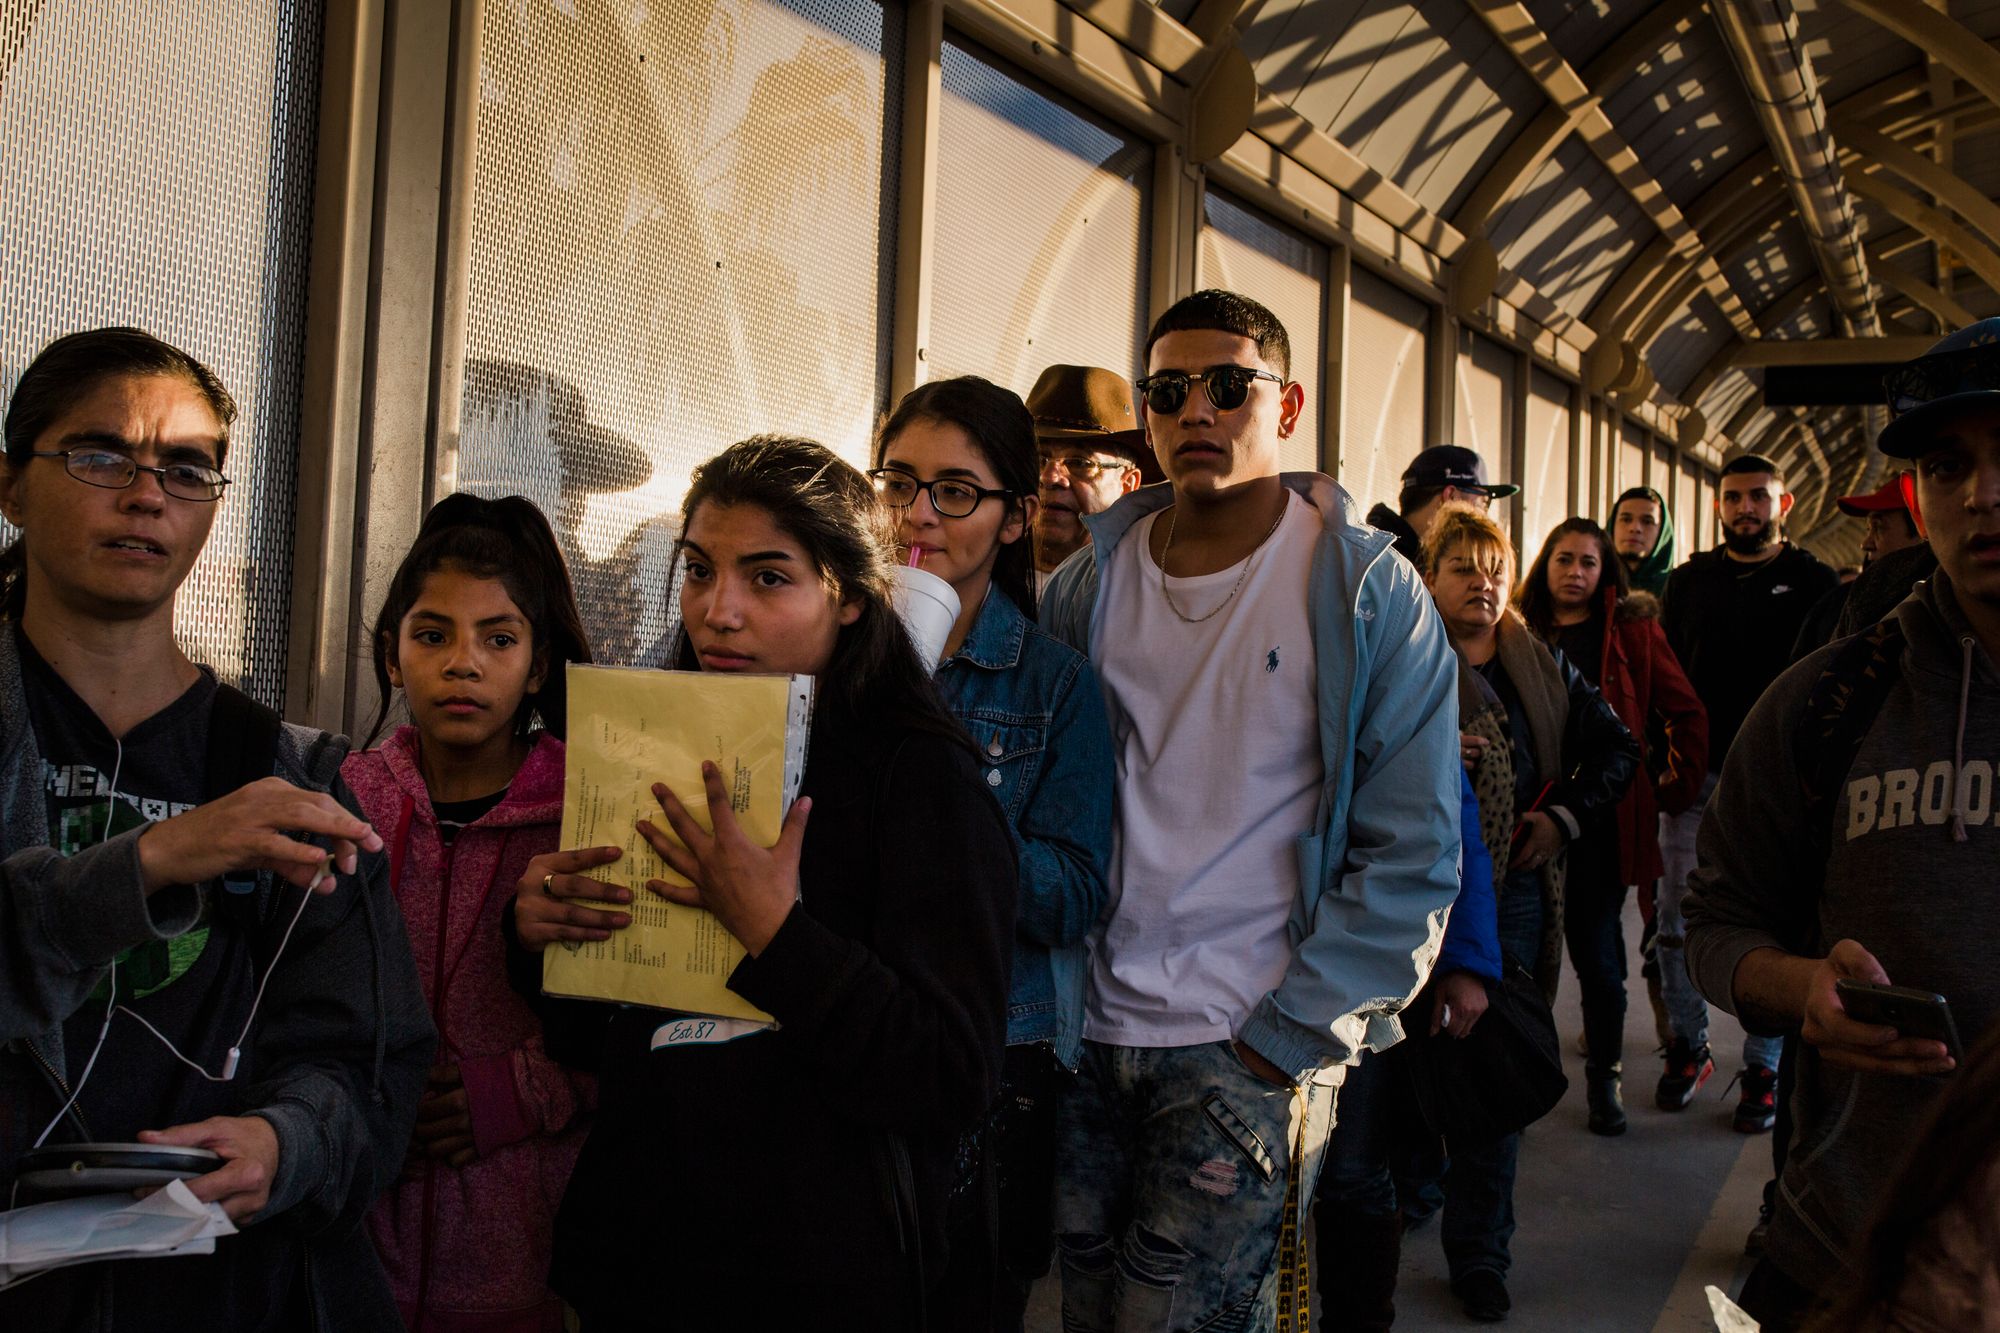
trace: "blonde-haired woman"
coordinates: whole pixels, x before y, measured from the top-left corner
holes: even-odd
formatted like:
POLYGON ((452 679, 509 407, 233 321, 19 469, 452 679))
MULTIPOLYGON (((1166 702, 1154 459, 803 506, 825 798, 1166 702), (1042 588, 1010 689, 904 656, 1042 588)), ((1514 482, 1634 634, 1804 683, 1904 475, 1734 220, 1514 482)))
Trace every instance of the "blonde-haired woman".
MULTIPOLYGON (((1563 852, 1593 814, 1614 808, 1638 770, 1640 747, 1599 693, 1574 667, 1534 636, 1508 603, 1516 568, 1514 552, 1504 533, 1490 518, 1469 506, 1450 505, 1435 520, 1424 546, 1425 580, 1456 651, 1505 706, 1513 762, 1516 827, 1509 848, 1493 847, 1501 953, 1532 972, 1552 1002, 1560 967, 1563 852)), ((1451 1142, 1441 1235, 1455 1291, 1471 1318, 1504 1319, 1510 1303, 1505 1286, 1514 1221, 1512 1200, 1519 1134, 1483 1142, 1451 1142)), ((1476 758, 1490 740, 1467 733, 1463 740, 1468 761, 1476 758)))

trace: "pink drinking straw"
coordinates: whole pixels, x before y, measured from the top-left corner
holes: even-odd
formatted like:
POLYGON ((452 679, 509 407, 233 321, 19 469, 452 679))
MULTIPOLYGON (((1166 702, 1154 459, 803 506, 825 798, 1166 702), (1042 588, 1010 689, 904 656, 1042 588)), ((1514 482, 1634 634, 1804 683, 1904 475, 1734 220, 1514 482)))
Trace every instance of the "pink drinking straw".
POLYGON ((913 544, 909 549, 910 553, 907 562, 907 566, 914 569, 920 569, 924 552, 922 547, 913 544))

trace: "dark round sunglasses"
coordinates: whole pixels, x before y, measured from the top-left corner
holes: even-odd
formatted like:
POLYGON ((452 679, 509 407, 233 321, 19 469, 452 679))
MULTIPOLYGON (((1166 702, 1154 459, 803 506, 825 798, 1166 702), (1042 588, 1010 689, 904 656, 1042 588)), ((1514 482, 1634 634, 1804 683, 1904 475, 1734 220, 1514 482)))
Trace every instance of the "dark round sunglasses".
POLYGON ((1177 413, 1187 401, 1193 383, 1200 381, 1211 405, 1218 412, 1232 411, 1243 406, 1255 381, 1266 380, 1282 385, 1286 382, 1279 376, 1266 370, 1230 365, 1213 367, 1203 372, 1165 371, 1140 379, 1136 385, 1150 410, 1163 416, 1177 413))

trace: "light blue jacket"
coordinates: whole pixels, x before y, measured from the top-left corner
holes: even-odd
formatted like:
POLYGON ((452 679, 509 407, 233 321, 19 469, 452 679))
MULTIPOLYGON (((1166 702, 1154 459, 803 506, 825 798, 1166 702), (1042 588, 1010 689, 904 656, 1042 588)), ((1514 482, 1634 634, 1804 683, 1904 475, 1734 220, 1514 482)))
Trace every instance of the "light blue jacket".
MULTIPOLYGON (((1413 567, 1392 552, 1391 537, 1362 523, 1353 501, 1333 480, 1317 473, 1293 473, 1282 481, 1316 508, 1323 525, 1309 580, 1309 616, 1316 647, 1318 718, 1325 782, 1314 823, 1296 842, 1302 892, 1289 924, 1296 951, 1281 984, 1258 1003, 1236 1036, 1296 1079, 1331 1081, 1334 1067, 1354 1062, 1362 1050, 1385 1050, 1404 1035, 1397 1016, 1426 982, 1437 956, 1447 916, 1459 889, 1461 784, 1456 693, 1458 666, 1440 618, 1413 567)), ((1104 567, 1139 520, 1173 503, 1171 486, 1160 484, 1136 491, 1085 521, 1094 541, 1057 570, 1043 596, 1042 625, 1098 662, 1102 658, 1100 590, 1104 567)))

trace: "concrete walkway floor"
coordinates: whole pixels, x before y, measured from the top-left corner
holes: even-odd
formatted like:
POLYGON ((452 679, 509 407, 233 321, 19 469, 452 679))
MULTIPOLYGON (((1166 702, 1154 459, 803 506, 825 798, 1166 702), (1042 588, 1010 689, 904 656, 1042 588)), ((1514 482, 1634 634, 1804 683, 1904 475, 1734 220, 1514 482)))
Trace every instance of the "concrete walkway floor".
MULTIPOLYGON (((1574 1048, 1581 1025, 1574 974, 1566 973, 1555 1009, 1572 1086, 1564 1101, 1524 1136, 1516 1196, 1517 1224, 1509 1284, 1514 1314, 1504 1328, 1567 1333, 1697 1333, 1714 1330, 1703 1288, 1711 1284, 1733 1292, 1749 1269, 1742 1249, 1771 1169, 1769 1135, 1738 1135, 1730 1126, 1735 1094, 1723 1090, 1741 1061, 1741 1030, 1727 1014, 1711 1015, 1717 1073, 1687 1110, 1671 1114, 1655 1109, 1652 1093, 1661 1068, 1652 1016, 1637 969, 1638 915, 1628 901, 1627 936, 1633 971, 1626 1033, 1625 1090, 1630 1126, 1625 1136, 1603 1139, 1586 1131, 1582 1060, 1574 1048)), ((1405 1238, 1396 1328, 1413 1333, 1475 1329, 1451 1295, 1435 1220, 1405 1238)), ((1060 1299, 1052 1277, 1036 1291, 1027 1326, 1035 1333, 1059 1333, 1060 1299)), ((1316 1284, 1315 1298, 1339 1299, 1316 1284)))

